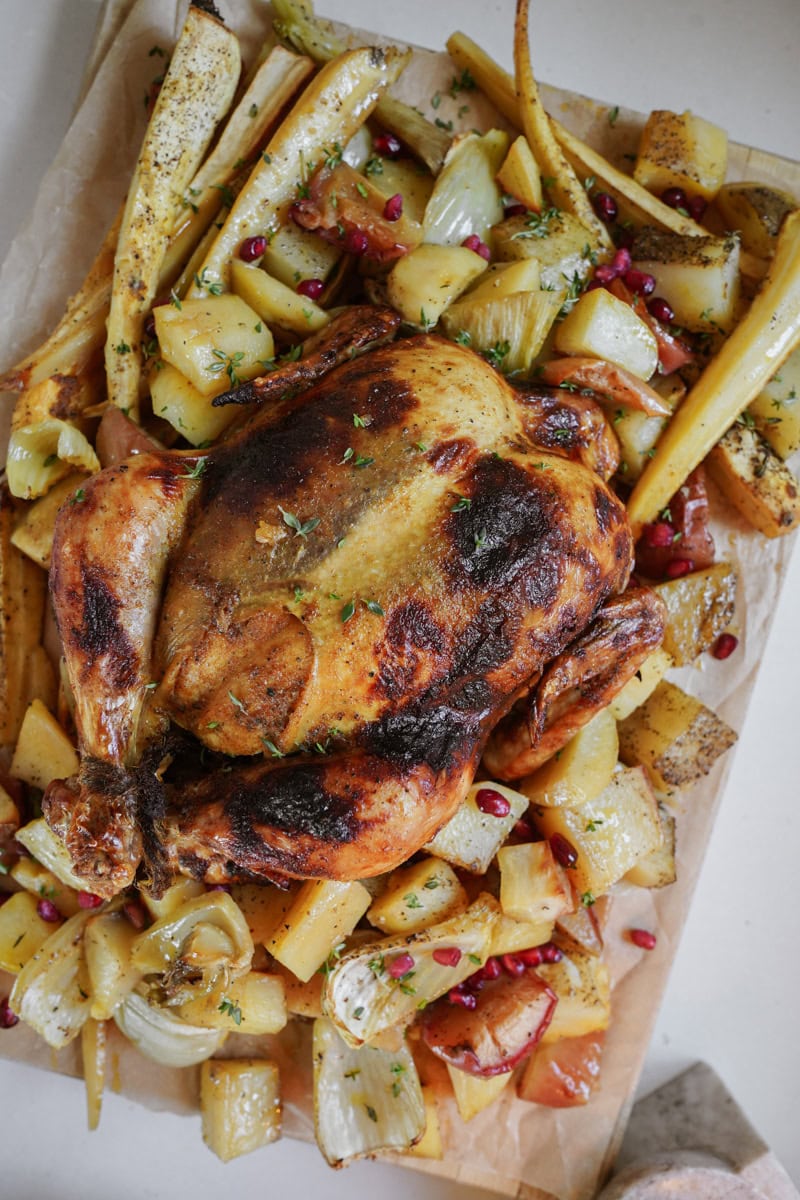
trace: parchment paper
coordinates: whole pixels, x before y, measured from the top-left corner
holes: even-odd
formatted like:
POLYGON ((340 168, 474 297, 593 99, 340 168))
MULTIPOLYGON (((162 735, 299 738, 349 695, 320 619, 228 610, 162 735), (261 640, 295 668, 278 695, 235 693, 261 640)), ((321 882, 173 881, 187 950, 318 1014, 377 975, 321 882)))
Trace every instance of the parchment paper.
MULTIPOLYGON (((613 1016, 605 1050, 601 1087, 587 1108, 552 1110, 517 1101, 510 1087, 496 1104, 464 1126, 451 1103, 439 1105, 446 1148, 443 1162, 396 1158, 405 1165, 529 1200, 586 1200, 609 1168, 621 1138, 650 1035, 732 759, 730 752, 698 786, 674 800, 678 816, 678 883, 652 892, 620 884, 607 910, 606 953, 613 980, 613 1016), (632 926, 658 929, 658 948, 645 956, 621 935, 632 926)), ((80 107, 60 151, 43 182, 27 228, 16 238, 0 275, 0 326, 4 333, 2 364, 7 366, 39 341, 60 316, 66 296, 78 286, 125 192, 144 127, 143 97, 162 60, 149 54, 153 46, 171 47, 179 33, 186 5, 178 0, 108 0, 100 19, 80 107)), ((740 636, 741 651, 724 663, 705 656, 702 664, 670 675, 715 710, 736 729, 741 729, 794 538, 769 542, 752 532, 712 494, 718 557, 732 560, 740 570, 735 631, 740 636)), ((275 1038, 251 1039, 236 1035, 227 1041, 224 1055, 265 1052, 279 1060, 284 1083, 285 1133, 311 1141, 309 1026, 296 1022, 275 1038)), ((419 51, 395 91, 432 117, 479 129, 502 123, 482 96, 462 92, 455 101, 446 94, 454 72, 448 56, 419 51), (438 90, 442 101, 434 113, 429 101, 438 90), (468 101, 469 110, 460 122, 457 109, 468 101)), ((144 1059, 119 1036, 113 1042, 114 1075, 124 1093, 157 1110, 196 1112, 198 1069, 162 1069, 144 1059)), ((643 116, 623 109, 611 129, 606 105, 546 86, 543 93, 549 111, 624 169, 636 147, 643 116)), ((57 1055, 22 1024, 2 1035, 2 1055, 65 1073, 80 1076, 80 1055, 76 1043, 57 1055)), ((800 165, 734 144, 730 148, 729 177, 759 179, 800 190, 800 165)), ((226 0, 225 16, 240 36, 246 62, 251 61, 266 28, 265 6, 254 0, 226 0)), ((353 42, 383 39, 354 33, 353 42)))

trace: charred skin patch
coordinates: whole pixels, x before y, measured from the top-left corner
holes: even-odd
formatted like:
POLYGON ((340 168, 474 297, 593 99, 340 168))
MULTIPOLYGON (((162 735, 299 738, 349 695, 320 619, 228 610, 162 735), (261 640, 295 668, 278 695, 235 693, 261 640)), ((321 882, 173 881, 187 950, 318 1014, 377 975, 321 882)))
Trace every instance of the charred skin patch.
POLYGON ((166 500, 173 500, 179 493, 183 484, 181 479, 186 477, 186 470, 180 471, 177 466, 169 463, 164 464, 153 468, 149 473, 149 479, 160 482, 166 500))
POLYGON ((410 386, 393 367, 393 346, 361 360, 357 359, 336 369, 308 394, 300 407, 285 411, 277 422, 268 409, 260 411, 241 436, 222 444, 214 454, 214 471, 204 478, 203 503, 207 505, 218 500, 234 515, 246 516, 255 509, 258 497, 265 494, 278 498, 291 496, 324 461, 337 462, 354 442, 353 412, 359 413, 372 433, 401 426, 419 402, 410 386), (383 354, 385 362, 377 362, 383 354))
POLYGON ((82 624, 71 629, 72 642, 86 657, 88 667, 92 667, 96 659, 105 657, 108 680, 113 687, 124 690, 133 686, 136 680, 139 660, 137 651, 118 618, 123 603, 108 584, 102 568, 89 563, 81 563, 82 601, 82 624))
POLYGON ((303 764, 295 762, 271 768, 261 773, 255 771, 236 781, 225 801, 225 808, 238 858, 245 862, 263 852, 264 842, 258 828, 272 828, 290 836, 318 839, 332 845, 350 842, 356 837, 360 824, 355 814, 357 795, 348 787, 342 795, 330 792, 325 785, 325 764, 303 764))
POLYGON ((361 741, 367 750, 383 757, 406 771, 423 763, 437 773, 454 773, 473 752, 481 737, 480 717, 471 711, 463 712, 446 703, 430 707, 415 703, 401 711, 390 713, 364 730, 361 741))
POLYGON ((533 488, 529 475, 516 463, 499 458, 484 458, 477 462, 471 474, 469 507, 449 515, 445 527, 454 551, 446 559, 445 567, 456 587, 498 592, 519 584, 523 579, 530 603, 542 608, 550 608, 559 596, 563 551, 563 523, 557 490, 549 488, 544 478, 540 487, 533 488))
POLYGON ((439 442, 430 449, 426 456, 428 462, 437 474, 447 474, 465 469, 469 462, 476 452, 476 446, 473 440, 469 438, 454 438, 449 440, 439 442))
POLYGON ((448 648, 447 638, 424 603, 417 598, 396 606, 388 615, 384 635, 378 650, 377 660, 381 665, 372 690, 376 695, 395 700, 406 696, 423 671, 433 672, 448 648))

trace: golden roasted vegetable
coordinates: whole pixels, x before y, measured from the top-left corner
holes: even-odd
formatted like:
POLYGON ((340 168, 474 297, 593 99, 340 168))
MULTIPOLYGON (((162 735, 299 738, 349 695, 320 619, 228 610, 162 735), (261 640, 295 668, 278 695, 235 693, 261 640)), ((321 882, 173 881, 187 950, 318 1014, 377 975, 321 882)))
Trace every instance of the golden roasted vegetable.
POLYGON ((251 971, 231 983, 221 982, 209 993, 195 998, 182 1005, 177 1011, 180 1017, 191 1024, 256 1036, 277 1033, 286 1026, 287 1010, 283 979, 275 974, 258 971, 251 971))
MULTIPOLYGON (((330 320, 329 315, 312 300, 298 293, 291 287, 269 275, 266 271, 235 259, 232 264, 232 288, 258 316, 270 325, 274 324, 302 338, 323 328, 330 320)), ((260 374, 264 370, 262 361, 260 374)))
POLYGON ((424 849, 430 853, 475 874, 485 874, 493 857, 510 832, 514 824, 528 807, 527 797, 505 785, 489 782, 472 785, 467 797, 454 815, 424 849), (482 800, 480 793, 487 788, 508 803, 507 815, 499 816, 481 807, 482 800))
MULTIPOLYGON (((175 367, 165 362, 160 362, 150 381, 151 400, 154 414, 167 422, 182 436, 194 446, 199 447, 217 439, 237 416, 233 405, 213 407, 210 396, 203 395, 185 375, 175 367)), ((228 385, 227 375, 219 377, 220 389, 228 385)), ((211 362, 214 366, 219 360, 212 358, 211 362)))
POLYGON ((135 416, 138 412, 141 362, 140 351, 144 319, 156 295, 160 270, 176 215, 176 198, 183 195, 199 166, 219 122, 231 103, 239 76, 240 60, 238 41, 221 22, 192 5, 157 98, 128 193, 117 246, 105 352, 109 399, 135 416))
POLYGON ((335 946, 351 933, 372 902, 370 894, 359 882, 343 882, 327 880, 308 880, 297 892, 279 928, 266 945, 274 958, 288 968, 302 981, 307 981, 325 963, 335 946))
POLYGON ((553 208, 546 208, 540 213, 513 216, 503 220, 492 232, 497 256, 502 262, 535 257, 541 268, 541 287, 562 293, 578 290, 588 279, 594 249, 585 229, 573 215, 553 208))
POLYGON ((82 1062, 86 1093, 88 1126, 90 1131, 96 1130, 99 1124, 104 1087, 107 1057, 107 1032, 106 1023, 89 1018, 82 1027, 81 1035, 82 1062))
POLYGON ((77 752, 67 735, 41 701, 35 699, 25 712, 10 767, 10 775, 42 790, 54 779, 67 779, 77 773, 79 764, 77 752))
POLYGON ((536 971, 555 993, 558 999, 550 1024, 542 1035, 541 1044, 553 1043, 567 1037, 576 1037, 608 1028, 611 1010, 609 973, 605 963, 597 957, 570 948, 559 962, 542 964, 536 971))
POLYGON ((339 249, 309 230, 302 229, 290 221, 276 229, 269 240, 261 262, 263 269, 289 287, 295 288, 299 281, 310 279, 325 281, 334 270, 342 255, 339 249))
POLYGON ((540 211, 543 206, 543 197, 541 173, 525 136, 520 136, 513 142, 497 175, 498 180, 504 191, 525 205, 528 210, 540 211))
POLYGON ((512 954, 516 952, 538 946, 550 940, 553 934, 554 926, 553 921, 547 920, 533 922, 515 919, 501 912, 498 920, 494 927, 490 947, 490 955, 496 956, 508 953, 512 954))
POLYGON ((675 666, 687 665, 712 646, 719 634, 729 626, 734 614, 737 578, 735 570, 728 563, 716 563, 710 567, 654 586, 654 590, 666 604, 667 618, 663 647, 675 666))
POLYGON ((414 1060, 405 1045, 393 1051, 366 1046, 355 1048, 343 1041, 332 1021, 322 1018, 315 1021, 313 1039, 314 1073, 314 1115, 316 1140, 329 1165, 340 1166, 354 1159, 383 1149, 406 1150, 422 1137, 425 1129, 425 1106, 414 1060))
POLYGON ((14 529, 11 539, 12 544, 40 567, 49 570, 55 520, 58 509, 73 496, 88 476, 75 472, 66 477, 50 489, 47 494, 26 507, 14 529))
POLYGON ((233 885, 231 895, 244 916, 255 944, 266 945, 276 932, 287 929, 286 917, 299 890, 299 885, 285 889, 263 885, 244 885, 233 885))
POLYGON ((562 307, 563 294, 559 292, 541 291, 522 291, 494 300, 473 300, 468 294, 443 314, 441 325, 448 336, 484 355, 505 373, 527 374, 541 349, 562 307))
POLYGON ((549 839, 558 834, 567 841, 577 855, 576 860, 570 868, 570 878, 576 892, 584 904, 590 904, 621 878, 640 859, 651 853, 660 844, 661 834, 656 801, 643 769, 618 770, 605 790, 591 802, 579 809, 564 807, 544 809, 537 815, 537 826, 549 839))
POLYGON ((26 684, 30 655, 41 642, 47 583, 46 575, 12 543, 15 518, 15 509, 6 489, 0 490, 0 611, 4 617, 0 625, 0 746, 11 746, 16 742, 27 706, 26 684))
POLYGON ((53 903, 62 917, 74 916, 80 909, 77 893, 59 880, 57 876, 34 859, 26 856, 18 859, 11 868, 8 873, 17 885, 37 897, 41 897, 53 903))
POLYGON ((619 724, 620 758, 629 765, 640 764, 645 766, 655 786, 665 791, 688 786, 707 774, 719 756, 733 745, 737 735, 727 724, 698 700, 686 694, 676 685, 663 680, 642 706, 619 724))
POLYGON ((274 351, 273 337, 258 313, 238 295, 224 294, 183 301, 179 308, 171 304, 158 306, 154 311, 155 323, 161 357, 183 374, 203 396, 210 398, 264 372, 264 363, 272 358, 274 351))
POLYGON ((468 1073, 452 1066, 448 1062, 446 1066, 460 1118, 466 1122, 491 1105, 502 1094, 512 1077, 510 1072, 482 1078, 468 1073))
POLYGON ((768 274, 748 312, 715 356, 669 423, 628 502, 629 518, 637 537, 644 523, 652 520, 663 509, 682 482, 703 459, 736 418, 755 397, 800 343, 800 211, 786 217, 768 274))
POLYGON ((436 1090, 431 1086, 423 1085, 421 1089, 425 1110, 425 1131, 420 1140, 408 1148, 404 1153, 411 1156, 441 1160, 443 1156, 442 1138, 436 1102, 436 1090))
POLYGON ((487 262, 472 250, 459 245, 442 245, 426 243, 400 258, 392 268, 387 281, 387 296, 390 303, 408 323, 427 329, 436 324, 443 313, 470 284, 486 271, 487 262))
POLYGON ((787 459, 800 448, 800 349, 796 349, 789 357, 750 405, 747 411, 754 421, 756 429, 782 459, 787 459))
POLYGON ((83 888, 83 881, 73 872, 70 856, 63 843, 56 833, 52 830, 43 818, 39 817, 29 822, 17 831, 16 838, 30 853, 34 858, 51 872, 63 884, 68 888, 77 891, 83 888))
POLYGON ((518 0, 515 25, 514 52, 516 87, 523 129, 541 170, 550 179, 549 194, 557 207, 571 213, 584 225, 594 241, 604 250, 611 251, 613 246, 608 230, 596 215, 586 192, 560 149, 541 101, 531 65, 528 22, 528 0, 518 0))
POLYGON ((555 859, 549 842, 525 842, 515 845, 502 847, 497 853, 497 862, 500 872, 500 903, 504 914, 517 921, 531 924, 553 922, 562 913, 574 907, 569 883, 564 872, 555 859))
POLYGON ((557 351, 565 355, 586 356, 606 360, 619 366, 645 381, 651 378, 658 366, 658 348, 656 340, 650 329, 631 307, 604 289, 597 289, 583 295, 558 327, 554 344, 557 351))
POLYGON ((793 531, 800 521, 800 483, 788 467, 756 430, 738 422, 733 425, 712 450, 707 460, 709 474, 726 497, 749 523, 767 537, 774 538, 793 531))
POLYGON ((26 499, 32 499, 42 496, 55 484, 76 470, 93 473, 101 468, 94 450, 85 435, 74 425, 52 416, 34 423, 29 423, 12 431, 9 441, 7 464, 8 486, 13 495, 26 499))
POLYGON ((145 889, 140 889, 140 895, 150 915, 155 922, 177 913, 187 902, 205 894, 205 888, 202 883, 187 876, 177 876, 173 881, 157 899, 145 889))
POLYGON ((90 997, 83 985, 83 933, 91 913, 81 912, 72 917, 48 937, 25 964, 17 977, 9 999, 10 1007, 54 1049, 60 1049, 77 1037, 90 1014, 90 997))
POLYGON ((676 323, 692 330, 707 331, 729 330, 735 321, 739 296, 739 240, 734 234, 720 239, 709 235, 702 237, 688 236, 667 230, 643 227, 636 233, 631 250, 634 267, 656 277, 658 292, 673 309, 676 323))
POLYGON ((220 1060, 216 1059, 202 1064, 200 1099, 203 1141, 224 1163, 278 1139, 281 1131, 280 1079, 278 1065, 269 1060, 249 1059, 220 1060))
POLYGON ((748 251, 762 258, 768 258, 772 256, 783 219, 798 208, 798 203, 790 193, 762 183, 752 182, 733 182, 724 184, 716 195, 714 206, 727 229, 739 233, 743 247, 748 251))
POLYGON ((462 911, 469 905, 467 893, 449 864, 440 859, 431 857, 397 870, 389 876, 385 887, 369 907, 366 918, 385 934, 409 934, 425 929, 462 911))
POLYGON ((519 789, 534 806, 548 807, 564 805, 579 807, 591 801, 607 787, 615 770, 618 754, 618 742, 616 722, 608 710, 602 709, 578 731, 563 748, 536 771, 520 781, 519 789))
POLYGON ((680 114, 664 110, 654 110, 650 115, 643 129, 633 173, 635 180, 650 191, 659 194, 672 187, 682 188, 690 195, 699 195, 708 200, 713 199, 725 179, 727 167, 727 134, 720 128, 688 111, 680 114))
POLYGON ((37 897, 26 891, 20 891, 8 898, 0 908, 0 968, 13 974, 18 974, 54 931, 54 923, 44 920, 37 911, 37 897))
POLYGON ((668 670, 674 665, 670 656, 663 647, 659 647, 646 658, 638 670, 610 702, 608 710, 615 720, 620 721, 627 717, 646 700, 655 689, 668 670))
POLYGON ((661 888, 675 882, 677 877, 676 862, 676 819, 660 804, 659 814, 662 836, 661 845, 639 860, 624 876, 625 881, 641 887, 652 888, 661 888))
POLYGON ((383 91, 395 81, 409 57, 391 49, 385 51, 367 48, 347 52, 321 69, 278 129, 236 200, 197 273, 199 278, 189 294, 195 298, 209 294, 211 288, 230 288, 230 264, 239 245, 247 237, 267 234, 282 224, 299 186, 304 183, 309 164, 317 162, 335 141, 346 143, 369 116, 383 91))

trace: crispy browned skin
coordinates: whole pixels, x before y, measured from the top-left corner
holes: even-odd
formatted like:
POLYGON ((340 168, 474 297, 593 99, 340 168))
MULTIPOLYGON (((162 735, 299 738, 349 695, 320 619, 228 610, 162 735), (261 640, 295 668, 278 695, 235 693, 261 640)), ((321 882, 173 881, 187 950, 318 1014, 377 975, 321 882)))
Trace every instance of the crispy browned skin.
POLYGON ((352 878, 379 873, 407 858, 446 821, 463 798, 491 729, 542 670, 584 629, 605 599, 625 587, 632 560, 631 537, 623 507, 594 472, 566 454, 597 460, 578 432, 588 421, 560 394, 555 403, 575 419, 554 453, 538 449, 552 394, 520 400, 508 382, 467 349, 433 336, 417 336, 343 364, 297 399, 261 407, 246 426, 209 453, 201 479, 188 479, 185 457, 143 455, 92 480, 79 516, 71 509, 60 519, 54 594, 73 686, 82 690, 78 721, 85 756, 129 768, 167 720, 184 728, 210 750, 246 760, 173 786, 169 772, 160 795, 138 805, 150 862, 217 880, 241 874, 352 878), (101 596, 103 644, 86 646, 86 625, 71 623, 101 596), (158 681, 147 722, 136 727, 150 678, 158 681), (108 514, 141 535, 109 536, 108 514), (158 584, 168 564, 166 588, 158 622, 158 584), (146 523, 158 523, 156 540, 146 538, 146 523))
POLYGON ((583 634, 549 664, 535 687, 495 729, 488 743, 484 757, 485 768, 500 780, 515 780, 534 770, 559 750, 613 698, 663 640, 666 621, 666 608, 660 597, 648 588, 637 587, 607 601, 583 634))

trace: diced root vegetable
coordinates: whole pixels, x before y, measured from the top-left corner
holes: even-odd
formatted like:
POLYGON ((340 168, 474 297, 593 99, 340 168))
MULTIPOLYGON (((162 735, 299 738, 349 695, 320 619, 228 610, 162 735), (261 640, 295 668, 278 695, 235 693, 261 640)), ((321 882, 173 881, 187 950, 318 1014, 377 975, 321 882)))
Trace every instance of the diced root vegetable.
POLYGON ((84 936, 84 951, 90 986, 92 1018, 99 1021, 108 1019, 126 995, 130 993, 142 977, 141 973, 131 962, 131 951, 138 932, 122 912, 95 914, 87 924, 84 936))
POLYGON ((643 524, 654 519, 689 475, 800 343, 800 211, 785 218, 767 277, 744 318, 728 338, 677 411, 657 445, 656 452, 633 491, 628 504, 629 519, 637 537, 643 524))
MULTIPOLYGON (((234 406, 213 407, 210 396, 204 395, 175 367, 165 362, 152 375, 150 385, 153 413, 166 421, 182 436, 195 446, 205 445, 217 439, 237 415, 234 406)), ((226 374, 219 380, 220 390, 224 390, 229 381, 226 374)))
POLYGON ((609 968, 601 958, 571 949, 559 962, 542 964, 536 972, 556 994, 557 1001, 552 1018, 541 1039, 542 1044, 558 1043, 561 1038, 578 1037, 608 1028, 611 1011, 609 968))
POLYGON ((579 807, 590 802, 604 790, 611 780, 617 762, 618 746, 616 723, 608 710, 603 709, 584 725, 564 747, 535 772, 520 781, 519 788, 534 806, 550 807, 564 805, 579 807))
POLYGON ((579 221, 568 213, 551 208, 540 213, 511 216, 495 227, 492 233, 497 258, 502 261, 512 261, 533 258, 541 265, 541 287, 563 293, 576 282, 583 284, 588 278, 595 248, 591 240, 587 241, 587 230, 579 221))
POLYGON ((609 360, 646 382, 654 373, 658 364, 658 346, 654 336, 646 324, 635 314, 631 308, 604 289, 597 289, 583 295, 558 328, 554 346, 561 354, 592 357, 609 360))
POLYGON ((663 680, 641 707, 619 724, 620 758, 629 765, 638 764, 645 766, 655 786, 665 791, 688 786, 707 774, 719 756, 732 746, 736 739, 736 733, 700 701, 688 695, 675 685, 663 680))
POLYGON ((438 858, 432 857, 393 872, 389 877, 385 888, 372 903, 367 913, 367 920, 385 934, 407 934, 425 929, 467 908, 469 903, 467 893, 449 864, 438 858))
POLYGON ((76 774, 79 766, 77 753, 70 739, 52 715, 40 701, 34 699, 25 713, 9 771, 13 777, 44 790, 53 779, 66 779, 76 774))
POLYGON ((800 349, 793 352, 750 405, 748 411, 754 420, 756 429, 782 459, 786 460, 800 448, 800 349))
POLYGON ((268 942, 268 950, 281 963, 292 971, 302 981, 308 981, 327 959, 332 949, 352 931, 371 904, 371 895, 359 882, 316 881, 310 880, 300 888, 278 929, 268 942))
POLYGON ((181 1018, 192 1024, 255 1036, 280 1032, 287 1023, 287 1009, 283 981, 278 975, 257 971, 251 971, 240 978, 229 983, 225 979, 210 992, 181 1006, 177 1011, 181 1018))
POLYGON ((673 312, 675 322, 689 329, 710 332, 730 329, 736 318, 739 295, 739 241, 736 235, 719 238, 710 236, 698 237, 685 235, 646 226, 637 232, 630 252, 636 268, 655 277, 658 295, 668 303, 673 312))
POLYGON ((633 174, 635 181, 658 195, 672 187, 684 188, 690 195, 713 199, 725 179, 727 164, 727 135, 724 130, 688 111, 680 114, 664 110, 654 110, 650 115, 643 130, 633 174))
POLYGON ((536 820, 540 831, 549 838, 558 834, 567 839, 577 852, 577 858, 569 873, 575 892, 586 904, 603 894, 639 860, 661 844, 661 832, 656 800, 642 768, 618 771, 604 791, 590 803, 579 809, 560 807, 539 810, 536 820))
POLYGON ((204 397, 212 397, 264 372, 264 363, 274 356, 274 342, 271 333, 258 314, 240 296, 229 294, 207 296, 203 299, 183 300, 180 309, 171 304, 157 306, 154 312, 161 357, 183 374, 204 397))
POLYGON ((514 920, 531 924, 553 922, 563 912, 572 908, 573 902, 569 884, 563 871, 554 857, 551 846, 546 842, 528 842, 504 847, 498 851, 497 860, 500 871, 500 900, 503 913, 514 920))
POLYGON ((677 877, 675 856, 676 852, 676 820, 663 806, 659 806, 659 816, 662 832, 662 844, 637 862, 624 876, 625 881, 641 887, 652 888, 661 888, 675 882, 677 877))
POLYGON ((387 294, 390 303, 408 323, 427 329, 436 324, 443 313, 472 282, 486 270, 486 261, 470 250, 458 245, 442 245, 424 244, 398 260, 390 272, 387 282, 387 294))
POLYGON ((198 881, 184 876, 178 876, 157 900, 144 889, 140 889, 140 895, 151 917, 156 921, 173 915, 189 901, 194 900, 205 893, 205 886, 198 881))
POLYGON ((773 255, 782 220, 791 212, 798 208, 798 203, 790 193, 762 183, 752 182, 733 182, 722 185, 714 200, 714 207, 728 230, 738 232, 745 250, 761 258, 768 259, 773 255))
POLYGON ((322 329, 330 319, 326 312, 306 296, 269 275, 259 267, 249 266, 240 260, 234 260, 231 267, 233 290, 269 325, 275 324, 302 337, 322 329))
POLYGON ((466 1122, 494 1103, 506 1088, 511 1080, 511 1074, 507 1073, 481 1078, 446 1064, 458 1111, 462 1120, 466 1122))
POLYGON ((299 890, 297 886, 285 889, 266 885, 242 884, 233 886, 231 896, 241 910, 247 922, 254 943, 265 946, 275 934, 286 928, 286 915, 289 911, 299 890))
POLYGON ((750 525, 768 538, 779 537, 794 530, 800 521, 800 483, 788 467, 756 430, 737 423, 733 425, 712 450, 707 460, 709 473, 719 488, 750 525))
POLYGON ((444 313, 441 326, 450 338, 464 342, 477 352, 485 354, 505 373, 512 372, 526 374, 543 345, 561 309, 563 297, 561 293, 546 291, 526 291, 496 300, 472 301, 468 295, 444 313))
POLYGON ((53 932, 53 924, 43 919, 37 909, 37 897, 24 890, 8 898, 0 908, 0 968, 17 975, 53 932))
POLYGON ((464 802, 451 819, 424 849, 431 854, 446 860, 455 866, 479 875, 485 874, 491 861, 517 821, 528 807, 528 799, 519 792, 501 784, 484 782, 472 785, 464 802), (509 801, 509 809, 506 816, 498 817, 483 812, 477 803, 477 792, 489 787, 509 801))
POLYGON ((540 170, 529 144, 524 136, 520 136, 512 144, 498 173, 498 181, 506 193, 518 200, 529 210, 540 211, 543 205, 543 196, 541 174, 540 170))
POLYGON ((668 615, 663 644, 663 649, 676 667, 687 665, 712 646, 720 633, 730 625, 734 612, 737 578, 735 570, 728 563, 718 563, 712 566, 654 586, 654 590, 665 603, 668 615))
POLYGON ((443 1157, 442 1139, 438 1114, 435 1089, 431 1086, 422 1086, 421 1090, 425 1109, 425 1131, 421 1139, 404 1152, 408 1155, 439 1160, 443 1157))
POLYGON ((673 665, 672 659, 663 647, 659 647, 645 659, 637 672, 611 701, 607 709, 616 720, 620 721, 628 716, 645 701, 658 685, 666 673, 673 665))
POLYGON ((224 1163, 278 1139, 281 1131, 280 1081, 278 1067, 272 1060, 246 1059, 218 1060, 203 1062, 201 1070, 200 1104, 202 1120, 202 1137, 207 1145, 224 1163))

